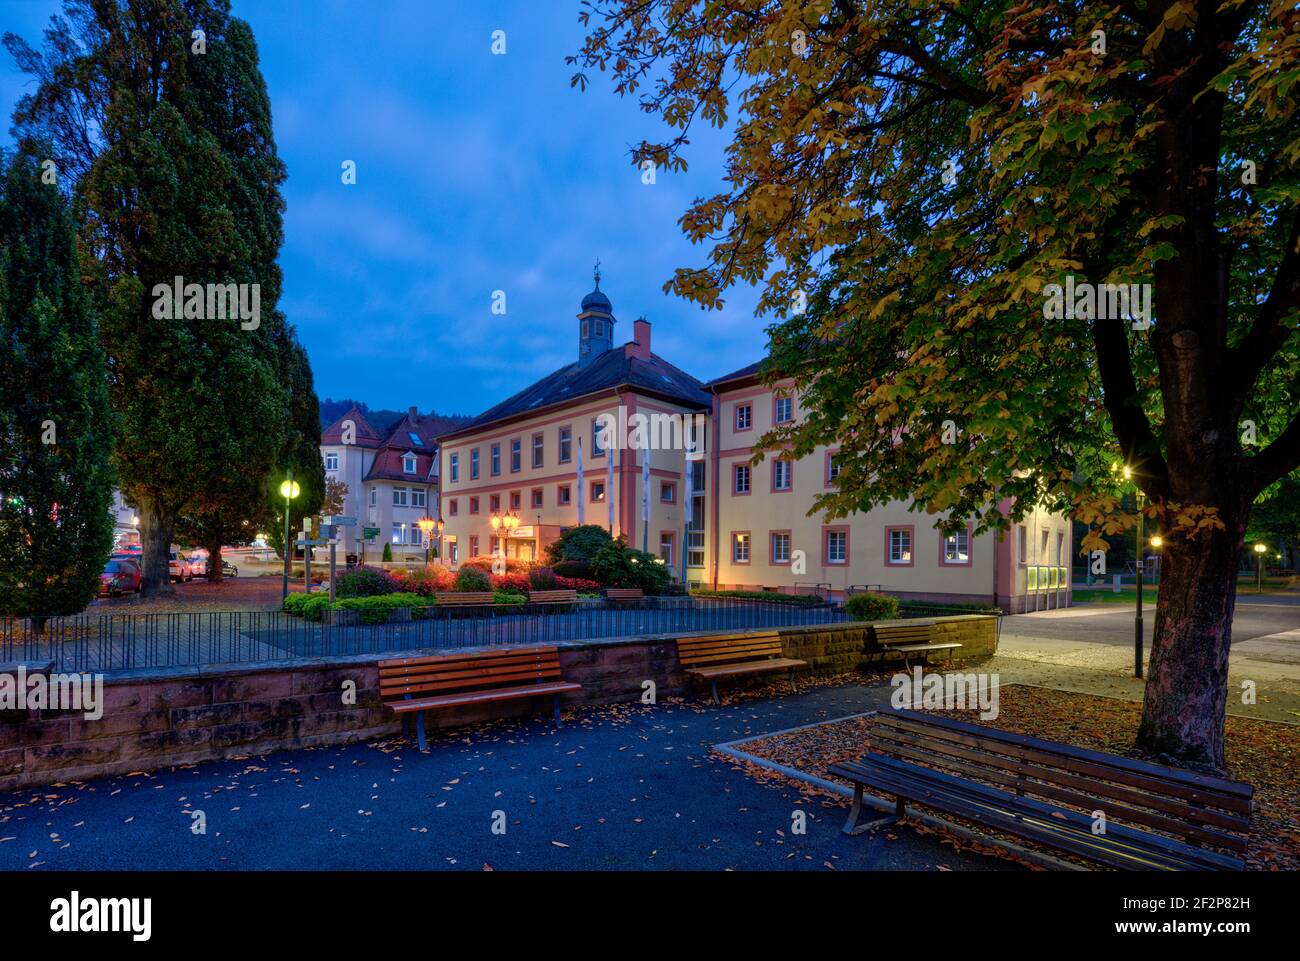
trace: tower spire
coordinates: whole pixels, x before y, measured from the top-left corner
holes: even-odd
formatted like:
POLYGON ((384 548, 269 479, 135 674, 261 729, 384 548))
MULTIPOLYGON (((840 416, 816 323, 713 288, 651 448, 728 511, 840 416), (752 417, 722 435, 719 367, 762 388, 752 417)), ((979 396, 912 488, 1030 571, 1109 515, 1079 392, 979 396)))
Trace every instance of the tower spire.
POLYGON ((595 290, 598 290, 601 277, 600 270, 600 260, 597 256, 594 267, 595 290))

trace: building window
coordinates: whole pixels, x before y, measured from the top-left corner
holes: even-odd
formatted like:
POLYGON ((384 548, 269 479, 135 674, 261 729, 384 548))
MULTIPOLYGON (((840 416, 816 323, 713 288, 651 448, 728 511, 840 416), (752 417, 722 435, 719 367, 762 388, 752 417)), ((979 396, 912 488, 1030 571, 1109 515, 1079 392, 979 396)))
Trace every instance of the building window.
POLYGON ((422 508, 426 506, 426 491, 422 488, 413 488, 410 490, 411 504, 412 507, 422 508))
POLYGON ((489 496, 489 509, 491 513, 499 513, 500 509, 500 494, 493 494, 489 496))
POLYGON ((409 530, 409 543, 414 546, 422 546, 422 532, 417 524, 411 523, 409 530))
POLYGON ((393 506, 399 506, 403 507, 408 506, 408 490, 404 487, 394 487, 392 491, 392 500, 393 506))
POLYGON ((400 523, 394 522, 392 526, 391 542, 396 545, 400 545, 405 543, 405 525, 400 523))
MULTIPOLYGON (((703 568, 705 564, 705 496, 701 493, 692 493, 691 498, 692 515, 687 527, 686 547, 688 568, 703 568)), ((696 492, 702 488, 696 487, 696 492)), ((701 464, 692 466, 704 466, 701 464)))
POLYGON ((746 431, 752 428, 752 404, 736 404, 734 417, 735 429, 737 432, 746 431))
POLYGON ((912 539, 912 531, 911 527, 886 528, 886 547, 887 551, 886 560, 888 564, 897 565, 909 565, 913 564, 912 539))
POLYGON ((605 498, 605 486, 604 482, 594 480, 591 484, 591 491, 590 502, 604 502, 605 498))
POLYGON ((544 493, 542 488, 534 488, 531 492, 531 507, 536 508, 540 508, 544 506, 544 493))
POLYGON ((329 452, 324 455, 324 462, 325 470, 330 471, 337 471, 339 466, 339 458, 337 452, 329 452))
POLYGON ((839 459, 838 452, 826 452, 826 487, 833 486, 841 471, 841 464, 839 459))
POLYGON ((499 443, 493 443, 490 448, 490 476, 499 476, 501 472, 501 452, 499 443))
POLYGON ((510 469, 511 473, 518 473, 521 469, 521 440, 517 438, 510 440, 510 469))
POLYGON ((469 498, 469 513, 472 515, 476 515, 480 513, 480 505, 478 496, 474 496, 469 498))
POLYGON ((791 490, 792 484, 792 463, 787 460, 774 460, 772 464, 772 491, 782 492, 791 490))
POLYGON ((605 451, 601 443, 601 424, 599 419, 593 419, 591 427, 591 457, 596 457, 603 456, 605 451))
POLYGON ((1049 529, 1043 528, 1041 532, 1040 548, 1038 556, 1038 562, 1041 566, 1049 563, 1048 550, 1050 534, 1049 529))
POLYGON ((498 556, 499 552, 499 538, 494 535, 489 535, 489 556, 498 556))
POLYGON ((532 468, 540 468, 544 466, 544 434, 540 433, 535 433, 532 438, 532 468))
POLYGON ((449 456, 449 478, 451 483, 456 483, 459 479, 459 460, 458 453, 451 453, 449 456))
POLYGON ((1065 536, 1064 532, 1058 532, 1056 536, 1056 558, 1055 562, 1057 566, 1065 566, 1065 551, 1064 540, 1065 536))
POLYGON ((791 535, 790 531, 773 531, 770 535, 770 563, 776 565, 790 564, 791 535))
POLYGON ((567 485, 559 485, 557 489, 557 503, 562 506, 567 505, 571 503, 571 487, 567 485))
POLYGON ((376 487, 371 487, 369 490, 369 504, 372 508, 377 506, 377 495, 378 491, 376 487))
POLYGON ((471 480, 475 480, 479 479, 480 473, 480 453, 478 448, 473 448, 470 453, 470 474, 471 480))
POLYGON ((676 483, 664 481, 660 485, 660 500, 664 503, 675 503, 676 495, 676 483))
POLYGON ((734 564, 750 564, 750 544, 751 540, 749 532, 732 532, 732 558, 734 564))
POLYGON ((661 532, 659 547, 659 555, 669 569, 672 569, 674 565, 674 548, 675 536, 673 532, 661 532))
POLYGON ((1028 560, 1027 547, 1027 531, 1025 525, 1017 525, 1016 531, 1017 541, 1017 551, 1019 564, 1026 565, 1028 560))
POLYGON ((793 418, 792 410, 793 404, 792 398, 788 396, 777 396, 774 401, 774 409, 773 414, 775 423, 782 424, 790 422, 793 418))
POLYGON ((848 530, 844 528, 826 529, 824 544, 824 560, 827 565, 843 565, 848 563, 848 530))
POLYGON ((471 558, 479 556, 478 546, 479 546, 479 535, 469 535, 469 549, 471 558))
POLYGON ((563 464, 571 461, 572 455, 572 429, 569 425, 559 428, 558 435, 558 462, 563 464))
POLYGON ((963 530, 950 535, 946 535, 943 540, 943 563, 948 564, 970 564, 970 539, 968 530, 963 530))
POLYGON ((518 511, 521 507, 521 491, 511 491, 509 497, 510 509, 513 511, 518 511))
POLYGON ((449 516, 458 516, 458 500, 454 498, 448 501, 448 512, 449 516))
POLYGON ((733 467, 733 493, 739 495, 746 495, 751 493, 751 486, 752 474, 750 464, 735 464, 733 467))
POLYGON ((458 563, 459 554, 458 553, 458 542, 454 539, 450 539, 448 543, 449 555, 449 560, 450 564, 455 565, 458 563))
POLYGON ((403 456, 403 469, 404 473, 412 474, 416 473, 417 463, 417 459, 415 455, 409 453, 403 456))

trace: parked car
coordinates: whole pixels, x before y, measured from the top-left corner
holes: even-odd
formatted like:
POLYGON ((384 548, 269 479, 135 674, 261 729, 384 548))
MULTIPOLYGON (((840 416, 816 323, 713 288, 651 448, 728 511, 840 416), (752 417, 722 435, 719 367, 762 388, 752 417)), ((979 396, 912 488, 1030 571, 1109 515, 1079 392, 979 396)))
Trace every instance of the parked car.
POLYGON ((188 556, 174 547, 169 553, 169 575, 172 580, 179 583, 192 580, 193 574, 188 556))
POLYGON ((111 558, 105 565, 100 577, 100 593, 115 597, 125 593, 138 592, 141 587, 142 573, 140 567, 128 558, 111 558))
MULTIPOLYGON (((223 577, 238 577, 238 567, 223 559, 221 564, 223 577)), ((210 562, 210 558, 205 559, 204 572, 205 577, 208 572, 208 566, 210 562)))

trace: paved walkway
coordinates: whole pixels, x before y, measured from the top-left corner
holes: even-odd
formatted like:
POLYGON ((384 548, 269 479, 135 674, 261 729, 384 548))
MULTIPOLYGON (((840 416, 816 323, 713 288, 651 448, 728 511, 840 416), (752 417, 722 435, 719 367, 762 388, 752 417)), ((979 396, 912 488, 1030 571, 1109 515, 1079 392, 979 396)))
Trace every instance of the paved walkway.
POLYGON ((559 732, 540 721, 501 723, 437 735, 427 755, 395 742, 287 752, 240 761, 211 762, 185 769, 0 795, 0 869, 439 869, 681 869, 850 870, 1017 869, 1010 861, 954 852, 954 848, 904 826, 851 838, 839 833, 847 808, 819 799, 810 801, 788 786, 761 783, 709 752, 717 743, 871 709, 889 698, 889 686, 852 684, 774 698, 753 698, 717 708, 679 702, 581 712, 559 732), (207 835, 191 834, 193 810, 205 811, 207 835), (807 812, 807 835, 792 834, 792 813, 807 812), (504 811, 505 836, 492 834, 493 811, 504 811))

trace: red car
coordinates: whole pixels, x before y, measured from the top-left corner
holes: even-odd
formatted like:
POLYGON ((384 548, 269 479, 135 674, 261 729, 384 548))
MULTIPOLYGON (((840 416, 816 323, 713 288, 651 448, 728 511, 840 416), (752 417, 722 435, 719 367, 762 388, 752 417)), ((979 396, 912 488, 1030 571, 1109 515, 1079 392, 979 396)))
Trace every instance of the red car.
POLYGON ((138 592, 141 587, 142 573, 140 567, 131 560, 119 557, 108 560, 100 577, 101 584, 100 593, 115 597, 130 592, 138 592))

